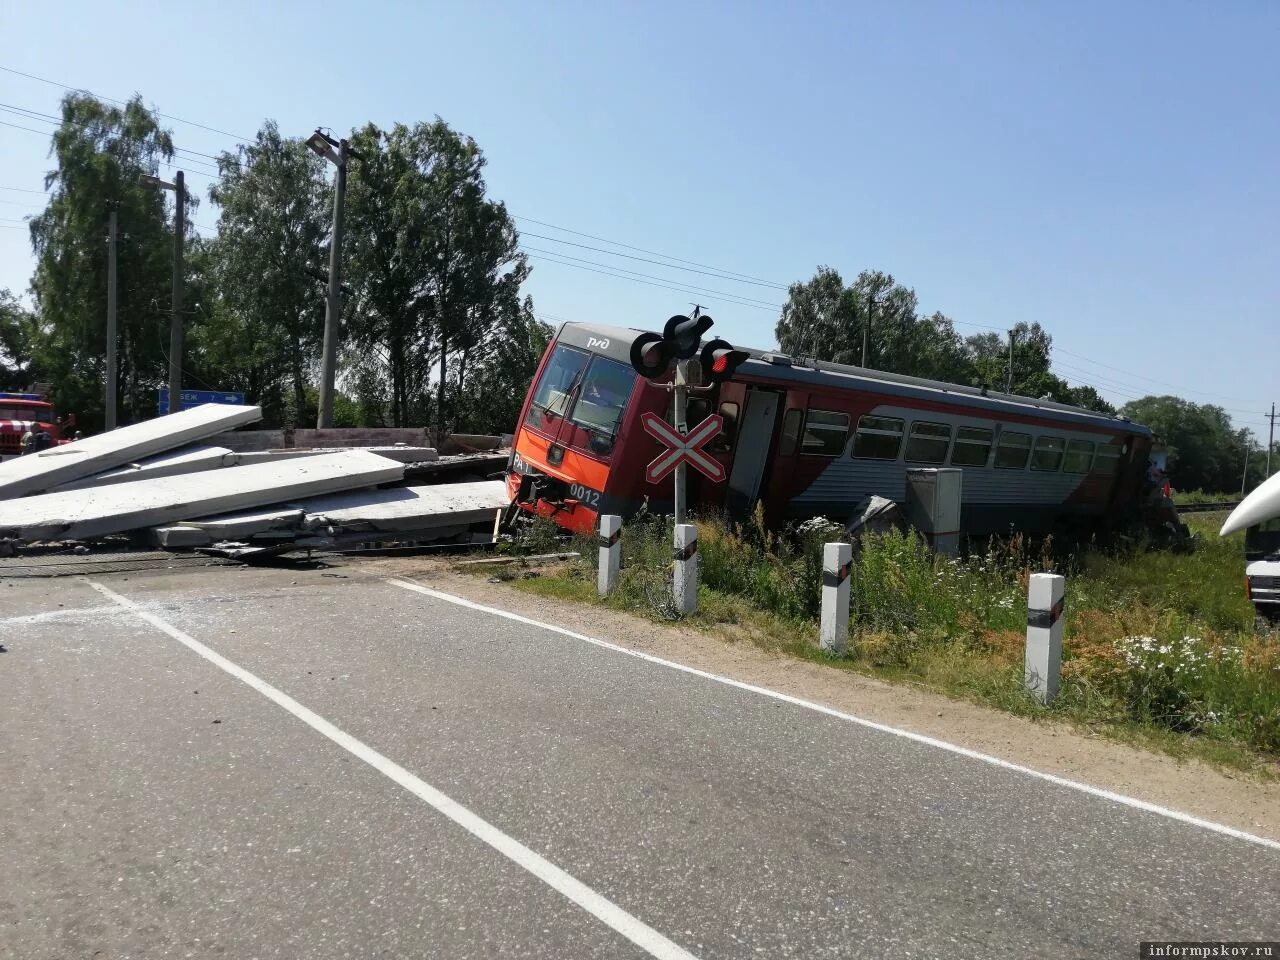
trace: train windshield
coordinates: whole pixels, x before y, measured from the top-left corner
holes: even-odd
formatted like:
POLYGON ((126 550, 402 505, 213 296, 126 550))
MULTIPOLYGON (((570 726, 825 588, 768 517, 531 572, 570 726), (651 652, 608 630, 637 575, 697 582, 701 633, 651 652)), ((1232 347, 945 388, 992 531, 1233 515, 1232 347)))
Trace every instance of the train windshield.
POLYGON ((611 439, 616 436, 619 423, 635 383, 635 375, 631 368, 620 362, 562 345, 554 350, 535 389, 526 422, 536 428, 549 429, 561 421, 567 421, 592 433, 603 434, 611 439))

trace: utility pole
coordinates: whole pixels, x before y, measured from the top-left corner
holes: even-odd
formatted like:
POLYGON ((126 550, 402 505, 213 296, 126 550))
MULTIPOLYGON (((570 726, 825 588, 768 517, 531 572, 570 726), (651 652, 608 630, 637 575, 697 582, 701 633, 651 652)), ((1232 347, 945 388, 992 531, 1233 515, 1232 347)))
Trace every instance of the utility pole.
POLYGON ((346 139, 337 141, 317 130, 305 143, 314 152, 336 165, 334 208, 322 357, 317 428, 333 427, 333 405, 336 375, 336 363, 341 305, 341 246, 343 235, 343 217, 347 172, 347 161, 352 152, 346 139))
POLYGON ((1245 489, 1247 482, 1247 477, 1249 457, 1251 452, 1249 446, 1246 446, 1244 465, 1242 477, 1241 496, 1245 496, 1245 489))
POLYGON ((108 238, 107 304, 106 331, 105 410, 105 430, 114 430, 117 425, 117 346, 118 338, 117 315, 117 266, 118 244, 118 216, 114 203, 109 213, 108 238))
POLYGON ((184 320, 183 316, 185 207, 186 196, 183 171, 178 170, 175 177, 175 217, 173 262, 172 311, 170 335, 169 380, 169 413, 177 412, 181 407, 182 362, 184 347, 184 320))
POLYGON ((185 206, 186 194, 183 171, 177 171, 173 182, 168 182, 151 175, 144 175, 140 180, 145 184, 172 191, 175 195, 175 211, 171 319, 169 359, 169 407, 166 413, 177 412, 181 407, 182 360, 184 344, 183 297, 184 290, 183 263, 185 228, 185 206))
POLYGON ((1013 378, 1014 349, 1016 330, 1011 328, 1008 333, 1009 349, 1006 394, 1012 394, 1013 378))
POLYGON ((868 360, 869 332, 873 313, 876 303, 876 297, 873 295, 869 298, 866 318, 864 322, 863 331, 861 359, 861 367, 866 368, 868 360))
POLYGON ((443 274, 440 282, 439 299, 440 346, 440 361, 439 380, 437 388, 437 399, 435 433, 435 445, 442 446, 444 442, 445 417, 444 408, 446 393, 448 336, 450 331, 448 286, 450 274, 452 251, 452 213, 453 193, 451 184, 450 193, 446 200, 445 215, 445 233, 443 274))
POLYGON ((1270 425, 1265 474, 1265 478, 1271 477, 1271 461, 1272 449, 1274 445, 1274 437, 1276 417, 1275 403, 1273 401, 1269 417, 1270 425))

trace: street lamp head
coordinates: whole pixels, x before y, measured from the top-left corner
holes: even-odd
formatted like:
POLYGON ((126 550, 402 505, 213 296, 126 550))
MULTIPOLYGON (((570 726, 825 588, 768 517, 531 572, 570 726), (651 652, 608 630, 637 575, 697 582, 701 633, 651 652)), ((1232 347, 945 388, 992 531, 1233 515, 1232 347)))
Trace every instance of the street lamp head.
POLYGON ((340 164, 340 160, 334 149, 336 143, 318 130, 305 141, 307 147, 319 156, 336 164, 340 164))
POLYGON ((150 175, 141 175, 140 182, 144 185, 151 186, 169 190, 176 190, 176 184, 162 180, 156 176, 150 175))

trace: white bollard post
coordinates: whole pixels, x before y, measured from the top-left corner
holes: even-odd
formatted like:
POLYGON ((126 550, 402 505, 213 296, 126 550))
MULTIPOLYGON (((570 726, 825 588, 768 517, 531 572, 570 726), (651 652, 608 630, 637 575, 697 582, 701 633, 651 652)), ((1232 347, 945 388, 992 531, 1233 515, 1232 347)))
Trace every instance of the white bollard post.
POLYGON ((622 521, 621 516, 611 515, 602 515, 599 519, 599 552, 598 591, 601 596, 607 596, 613 592, 617 585, 620 567, 620 540, 622 521))
POLYGON ((820 646, 823 651, 840 656, 846 653, 847 645, 850 596, 851 544, 836 542, 824 544, 821 595, 820 646))
POLYGON ((686 614, 695 612, 697 607, 698 559, 697 554, 698 544, 696 527, 691 524, 676 524, 674 538, 674 594, 675 606, 679 612, 686 614))
POLYGON ((1026 689, 1043 704, 1051 704, 1058 694, 1060 673, 1065 599, 1065 578, 1059 575, 1042 573, 1031 575, 1028 596, 1028 620, 1024 676, 1026 689))

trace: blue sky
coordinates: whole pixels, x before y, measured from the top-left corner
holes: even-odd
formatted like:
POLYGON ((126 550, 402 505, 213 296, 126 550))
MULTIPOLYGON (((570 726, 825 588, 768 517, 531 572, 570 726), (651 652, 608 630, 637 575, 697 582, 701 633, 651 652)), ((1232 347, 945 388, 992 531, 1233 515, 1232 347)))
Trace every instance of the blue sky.
MULTIPOLYGON (((53 17, 39 4, 9 4, 0 20, 8 42, 2 65, 115 98, 139 92, 164 113, 247 136, 268 116, 289 133, 441 117, 477 139, 487 155, 489 190, 515 214, 784 285, 828 263, 850 278, 864 267, 882 268, 917 290, 923 310, 942 309, 967 333, 1037 319, 1054 335, 1058 373, 1075 382, 1091 382, 1116 403, 1147 392, 1170 392, 1229 408, 1239 423, 1265 432, 1264 409, 1280 397, 1275 348, 1280 306, 1280 5, 1273 2, 691 4, 227 3, 190 6, 180 43, 158 4, 69 2, 53 17)), ((543 317, 604 321, 652 328, 696 299, 717 318, 717 333, 745 344, 769 346, 782 289, 692 274, 528 236, 534 234, 648 256, 522 220, 527 246, 734 294, 766 306, 654 287, 573 267, 536 251, 529 291, 543 317)), ((0 187, 38 188, 49 163, 45 138, 0 125, 0 187)), ((55 114, 62 88, 0 72, 0 102, 55 114)), ((24 229, 0 229, 0 286, 26 290, 32 262, 24 229)), ((235 145, 231 138, 171 120, 178 146, 211 154, 235 145)), ((38 195, 0 188, 0 226, 11 227, 41 201, 38 195)), ((194 187, 208 184, 195 162, 184 165, 194 187)), ((0 112, 0 120, 43 129, 48 125, 0 112)), ((215 222, 207 204, 195 221, 215 222)))

